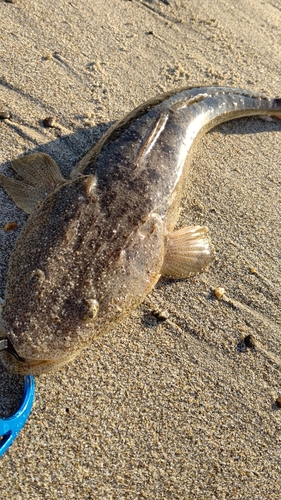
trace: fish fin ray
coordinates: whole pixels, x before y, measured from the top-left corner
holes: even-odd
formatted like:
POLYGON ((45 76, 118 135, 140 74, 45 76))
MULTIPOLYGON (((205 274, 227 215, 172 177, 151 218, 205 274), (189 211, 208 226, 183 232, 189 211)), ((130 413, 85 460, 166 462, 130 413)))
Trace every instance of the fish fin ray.
POLYGON ((12 167, 16 172, 26 182, 34 186, 40 185, 45 187, 48 191, 53 190, 56 186, 65 181, 57 164, 50 156, 44 153, 34 153, 17 159, 12 162, 12 167))
POLYGON ((201 226, 190 226, 167 234, 165 242, 165 255, 163 265, 160 272, 162 276, 173 278, 185 278, 199 273, 203 271, 209 266, 213 259, 214 253, 208 234, 208 228, 201 226))
POLYGON ((54 160, 49 155, 42 153, 36 153, 17 159, 12 162, 12 167, 19 176, 22 177, 23 181, 12 179, 0 174, 0 183, 19 208, 29 214, 32 213, 36 205, 40 202, 51 192, 57 187, 67 181, 62 175, 58 166, 54 160))
POLYGON ((45 196, 39 195, 38 191, 32 186, 30 186, 20 181, 12 179, 0 174, 0 183, 1 185, 16 204, 20 208, 28 214, 32 213, 34 208, 45 196))

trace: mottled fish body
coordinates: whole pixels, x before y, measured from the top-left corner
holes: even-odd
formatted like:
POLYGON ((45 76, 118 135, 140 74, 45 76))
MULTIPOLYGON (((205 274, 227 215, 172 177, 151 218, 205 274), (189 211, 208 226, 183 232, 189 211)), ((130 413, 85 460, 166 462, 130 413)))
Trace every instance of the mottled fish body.
POLYGON ((8 368, 19 373, 41 373, 60 366, 72 359, 95 337, 110 329, 142 301, 162 275, 180 279, 202 271, 210 264, 213 254, 206 227, 197 226, 174 231, 183 189, 186 181, 192 150, 200 136, 215 125, 238 117, 263 114, 281 117, 281 99, 268 97, 238 89, 219 87, 202 87, 168 93, 151 100, 136 109, 111 128, 72 171, 70 181, 63 178, 57 165, 49 156, 39 153, 15 160, 12 166, 24 181, 16 181, 1 175, 0 182, 17 204, 30 215, 18 238, 10 260, 7 286, 0 324, 2 335, 7 337, 23 361, 16 360, 8 351, 1 354, 2 361, 8 368))

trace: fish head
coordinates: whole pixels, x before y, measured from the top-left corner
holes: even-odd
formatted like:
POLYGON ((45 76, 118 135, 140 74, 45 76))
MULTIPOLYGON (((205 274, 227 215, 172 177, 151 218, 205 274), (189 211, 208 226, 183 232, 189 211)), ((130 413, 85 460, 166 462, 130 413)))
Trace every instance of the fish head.
POLYGON ((90 341, 93 335, 94 323, 99 315, 99 304, 92 274, 90 248, 94 236, 91 229, 99 225, 93 223, 99 216, 99 205, 96 194, 96 182, 94 176, 88 175, 65 183, 49 195, 37 206, 28 219, 18 238, 10 260, 5 300, 0 315, 0 333, 7 338, 17 353, 19 360, 9 352, 3 351, 0 359, 7 368, 14 372, 24 374, 38 374, 55 369, 73 359, 90 341))

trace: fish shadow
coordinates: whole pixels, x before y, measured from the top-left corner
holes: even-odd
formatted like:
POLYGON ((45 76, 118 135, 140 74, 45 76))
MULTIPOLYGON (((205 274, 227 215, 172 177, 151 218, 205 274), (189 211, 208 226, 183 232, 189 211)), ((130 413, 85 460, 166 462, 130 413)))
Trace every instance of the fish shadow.
MULTIPOLYGON (((27 149, 24 153, 24 156, 37 152, 42 152, 50 155, 60 166, 63 175, 69 176, 72 169, 91 147, 93 147, 104 134, 116 121, 102 122, 92 127, 79 127, 72 133, 64 134, 62 126, 53 127, 57 137, 41 145, 38 141, 34 141, 32 137, 32 131, 35 130, 40 134, 43 128, 39 125, 36 127, 20 122, 5 120, 5 125, 20 137, 31 142, 35 142, 35 147, 27 149)), ((10 165, 10 161, 0 164, 0 170, 3 171, 6 167, 10 165)))
POLYGON ((280 119, 272 117, 271 121, 267 121, 267 120, 258 116, 246 116, 248 117, 237 118, 221 124, 216 127, 208 132, 211 134, 219 130, 222 134, 229 135, 250 135, 268 132, 280 131, 281 127, 281 123, 280 119))

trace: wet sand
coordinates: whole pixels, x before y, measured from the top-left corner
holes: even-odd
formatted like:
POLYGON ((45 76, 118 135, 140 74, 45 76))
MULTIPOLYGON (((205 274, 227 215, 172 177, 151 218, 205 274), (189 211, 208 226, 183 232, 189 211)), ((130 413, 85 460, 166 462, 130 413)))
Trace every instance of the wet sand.
MULTIPOLYGON (((206 273, 189 280, 161 280, 143 304, 117 328, 94 342, 90 349, 58 373, 36 377, 36 397, 32 414, 20 435, 1 460, 1 498, 18 499, 144 499, 249 500, 280 499, 281 454, 280 445, 281 412, 274 401, 281 395, 280 300, 280 215, 281 211, 280 192, 281 122, 247 118, 224 124, 207 134, 199 144, 182 204, 179 226, 199 224, 208 226, 216 251, 216 261, 206 273), (169 312, 168 320, 160 322, 152 312, 155 308, 169 312), (226 290, 222 301, 214 297, 214 289, 219 286, 226 290), (247 347, 244 340, 251 334, 255 347, 247 347)), ((87 150, 114 122, 143 101, 166 90, 195 85, 228 85, 280 96, 280 45, 281 5, 279 1, 263 3, 251 1, 213 1, 147 0, 67 1, 17 0, 13 3, 0 2, 1 43, 0 48, 0 111, 11 113, 11 118, 0 122, 0 171, 8 171, 10 159, 40 150, 51 154, 66 175, 87 150), (56 127, 46 129, 41 121, 50 115, 56 118, 56 127)), ((19 229, 9 232, 0 231, 0 298, 4 297, 9 255, 26 217, 0 189, 0 228, 10 221, 16 221, 19 229)), ((15 411, 21 396, 22 378, 10 375, 0 366, 0 415, 7 416, 15 411)))

